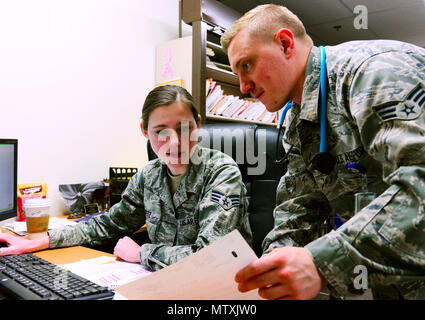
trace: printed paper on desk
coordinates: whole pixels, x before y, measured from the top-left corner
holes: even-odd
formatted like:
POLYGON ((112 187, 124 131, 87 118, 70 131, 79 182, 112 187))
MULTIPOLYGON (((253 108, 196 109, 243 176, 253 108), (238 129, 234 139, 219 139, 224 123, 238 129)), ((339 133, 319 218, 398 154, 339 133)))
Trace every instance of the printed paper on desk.
MULTIPOLYGON (((24 236, 28 234, 27 231, 26 221, 14 221, 4 225, 3 227, 19 235, 24 236)), ((54 217, 50 217, 49 220, 49 224, 48 229, 50 230, 54 229, 58 229, 68 225, 74 225, 77 223, 76 222, 61 218, 54 217)))
POLYGON ((155 272, 149 276, 115 288, 116 292, 129 299, 164 300, 249 300, 262 299, 255 290, 244 293, 238 291, 237 284, 234 280, 235 274, 242 268, 257 258, 254 252, 236 229, 205 248, 174 264, 155 272))
POLYGON ((68 264, 62 265, 62 267, 72 272, 97 284, 112 289, 118 286, 128 283, 145 276, 153 274, 151 271, 145 269, 138 263, 130 263, 122 261, 117 261, 115 257, 101 256, 96 258, 80 260, 80 261, 68 264))

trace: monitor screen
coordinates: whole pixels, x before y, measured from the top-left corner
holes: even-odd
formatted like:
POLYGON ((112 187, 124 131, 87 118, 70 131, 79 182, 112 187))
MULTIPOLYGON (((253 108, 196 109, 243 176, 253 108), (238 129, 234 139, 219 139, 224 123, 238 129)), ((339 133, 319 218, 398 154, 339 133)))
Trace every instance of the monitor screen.
POLYGON ((16 217, 17 213, 17 153, 18 141, 15 139, 0 139, 0 221, 13 217, 16 217))

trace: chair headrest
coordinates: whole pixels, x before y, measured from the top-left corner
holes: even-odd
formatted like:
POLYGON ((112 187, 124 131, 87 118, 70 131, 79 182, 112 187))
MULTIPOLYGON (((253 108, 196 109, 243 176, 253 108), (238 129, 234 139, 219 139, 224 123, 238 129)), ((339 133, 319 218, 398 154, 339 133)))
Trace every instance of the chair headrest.
MULTIPOLYGON (((272 180, 279 179, 286 171, 286 165, 274 162, 274 160, 282 158, 285 153, 281 141, 282 141, 283 129, 278 140, 278 129, 275 127, 245 123, 222 122, 222 123, 203 124, 199 132, 199 145, 221 151, 232 157, 238 165, 244 181, 269 179, 272 180), (276 145, 277 141, 279 144, 276 156, 276 145)), ((149 161, 157 157, 152 150, 148 141, 148 153, 149 161)))
POLYGON ((257 179, 279 179, 286 172, 286 168, 283 164, 275 164, 274 159, 281 159, 284 155, 284 151, 281 140, 283 129, 279 138, 277 140, 278 129, 275 127, 245 123, 237 123, 228 122, 222 123, 204 124, 199 131, 200 145, 219 150, 231 156, 237 163, 242 173, 244 180, 257 179), (277 142, 279 143, 277 156, 275 155, 277 142))

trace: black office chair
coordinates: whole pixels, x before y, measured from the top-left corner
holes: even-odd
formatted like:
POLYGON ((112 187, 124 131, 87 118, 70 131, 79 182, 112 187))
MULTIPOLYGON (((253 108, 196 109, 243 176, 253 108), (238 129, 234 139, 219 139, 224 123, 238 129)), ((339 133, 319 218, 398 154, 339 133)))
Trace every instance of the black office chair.
MULTIPOLYGON (((232 157, 237 163, 241 172, 243 181, 247 188, 247 198, 249 202, 248 210, 250 223, 253 235, 253 249, 259 257, 262 253, 261 245, 264 238, 274 225, 273 213, 276 203, 276 189, 280 179, 286 171, 286 165, 277 163, 273 160, 280 159, 284 156, 284 150, 280 142, 276 153, 276 141, 281 141, 281 137, 277 140, 278 129, 274 127, 245 123, 222 122, 211 124, 203 124, 199 133, 199 145, 221 151, 232 157)), ((147 147, 149 160, 155 159, 156 157, 148 141, 147 147)))

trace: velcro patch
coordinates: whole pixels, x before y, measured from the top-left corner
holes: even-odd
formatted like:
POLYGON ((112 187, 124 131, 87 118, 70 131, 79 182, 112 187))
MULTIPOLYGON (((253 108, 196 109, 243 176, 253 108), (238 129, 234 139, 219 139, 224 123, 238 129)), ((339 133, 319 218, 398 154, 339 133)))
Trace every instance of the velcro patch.
POLYGON ((232 207, 236 207, 240 205, 240 196, 238 195, 233 195, 227 196, 224 194, 216 190, 213 190, 211 194, 211 201, 218 203, 223 209, 228 210, 232 208, 232 207))
POLYGON ((425 90, 422 84, 418 84, 406 97, 403 101, 394 101, 390 102, 380 105, 372 107, 378 115, 383 121, 387 121, 396 119, 407 120, 412 120, 418 118, 422 112, 424 108, 425 104, 425 90))

